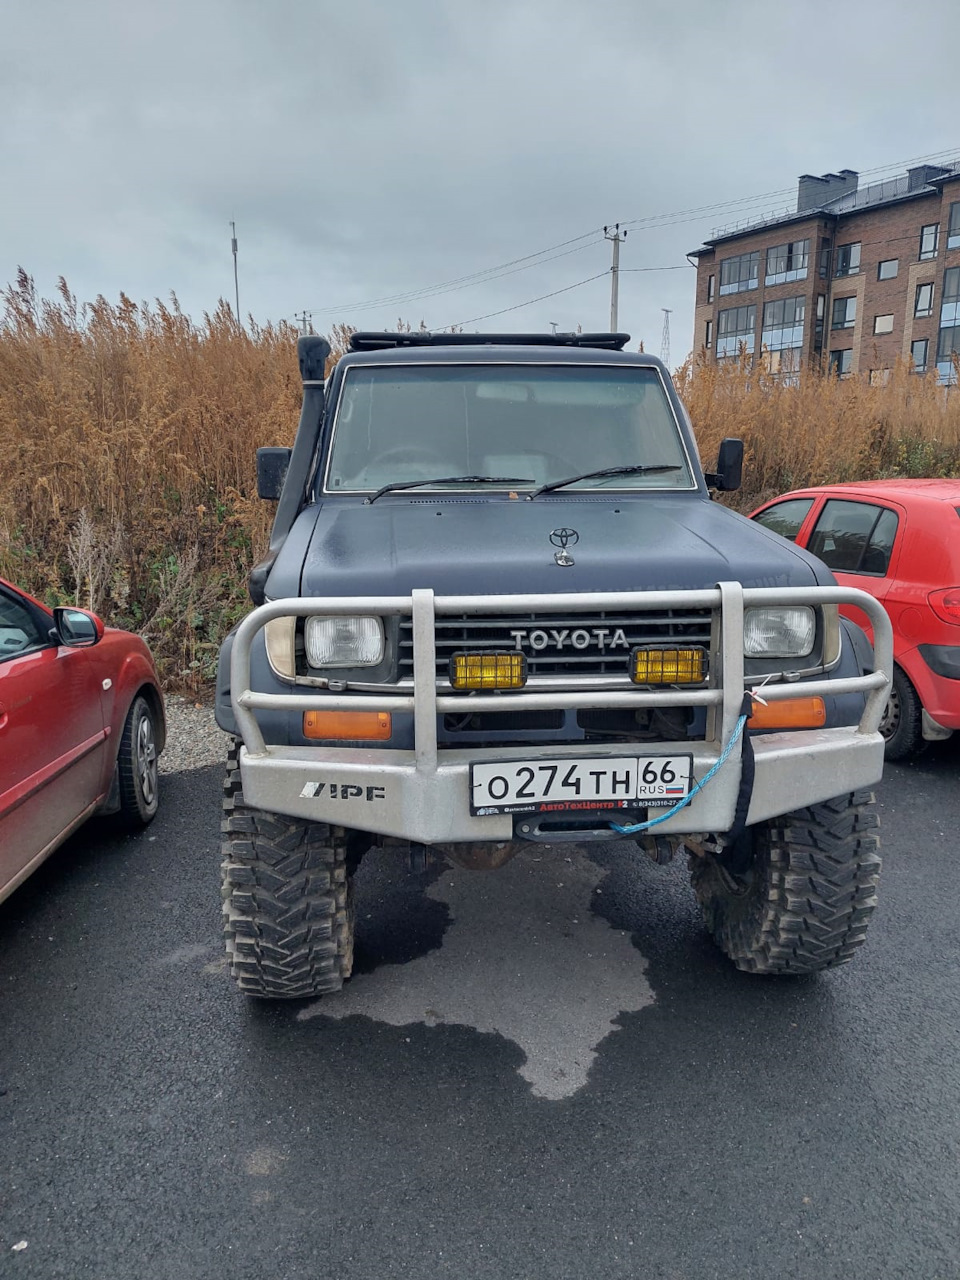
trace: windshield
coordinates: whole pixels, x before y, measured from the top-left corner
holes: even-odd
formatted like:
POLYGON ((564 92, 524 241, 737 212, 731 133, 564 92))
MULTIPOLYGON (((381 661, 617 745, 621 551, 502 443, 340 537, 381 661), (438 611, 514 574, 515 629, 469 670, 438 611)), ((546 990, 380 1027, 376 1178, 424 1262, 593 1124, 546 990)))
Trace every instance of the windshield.
POLYGON ((527 490, 605 468, 639 464, 676 470, 584 478, 563 491, 609 489, 689 489, 695 485, 678 426, 657 370, 643 367, 508 365, 419 365, 354 367, 347 371, 340 396, 326 485, 328 491, 370 491, 394 483, 428 481, 433 477, 526 477, 510 488, 527 490))

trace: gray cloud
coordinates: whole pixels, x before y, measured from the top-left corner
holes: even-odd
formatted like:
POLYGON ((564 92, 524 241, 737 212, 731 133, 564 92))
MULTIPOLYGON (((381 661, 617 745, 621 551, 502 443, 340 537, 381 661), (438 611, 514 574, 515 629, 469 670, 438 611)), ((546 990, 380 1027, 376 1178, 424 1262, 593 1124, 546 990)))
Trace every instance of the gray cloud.
MULTIPOLYGON (((242 307, 261 321, 311 309, 318 328, 340 319, 380 329, 402 316, 435 327, 506 308, 607 270, 611 256, 600 236, 553 262, 421 301, 353 311, 344 304, 407 292, 495 265, 618 221, 648 217, 768 193, 749 210, 715 211, 632 229, 620 259, 624 268, 675 266, 717 225, 789 205, 799 172, 883 166, 960 144, 954 129, 955 44, 960 18, 953 0, 930 0, 922 22, 893 0, 771 5, 757 1, 664 3, 616 0, 601 5, 565 0, 371 0, 262 3, 170 0, 162 6, 98 0, 79 5, 7 6, 0 23, 0 163, 6 193, 0 208, 0 277, 24 265, 47 293, 60 273, 82 298, 125 291, 138 299, 175 293, 194 315, 233 295, 228 221, 238 223, 242 307)), ((674 359, 686 353, 692 324, 693 270, 623 274, 620 323, 657 351, 663 307, 673 308, 674 359)), ((607 327, 609 289, 605 278, 492 321, 493 328, 607 327)))

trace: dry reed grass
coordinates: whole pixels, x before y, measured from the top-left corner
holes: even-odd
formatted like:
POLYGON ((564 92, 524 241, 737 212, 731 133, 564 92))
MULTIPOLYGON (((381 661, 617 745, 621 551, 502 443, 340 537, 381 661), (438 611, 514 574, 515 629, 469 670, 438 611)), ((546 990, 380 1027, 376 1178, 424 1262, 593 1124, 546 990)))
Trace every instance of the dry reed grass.
MULTIPOLYGON (((176 304, 137 305, 123 295, 115 305, 102 298, 81 307, 62 281, 57 299, 40 299, 30 278, 23 272, 0 296, 0 325, 0 574, 51 603, 72 601, 96 609, 111 623, 136 629, 148 637, 169 687, 200 689, 213 674, 220 637, 247 609, 246 572, 265 547, 272 510, 256 498, 254 451, 261 444, 291 444, 299 415, 300 389, 295 350, 296 331, 289 325, 238 327, 226 303, 196 324, 176 304)), ((708 465, 723 435, 741 435, 747 443, 746 487, 732 499, 741 510, 796 485, 878 476, 956 474, 960 465, 960 396, 898 367, 885 387, 806 375, 798 387, 786 387, 748 367, 688 362, 676 375, 708 465)), ((332 335, 336 355, 342 352, 351 331, 338 325, 332 335)))
POLYGON ((736 435, 745 441, 744 487, 724 499, 744 512, 785 490, 811 485, 893 477, 952 476, 960 474, 960 392, 940 386, 934 376, 917 377, 909 364, 898 363, 884 385, 871 385, 868 377, 839 378, 805 370, 797 385, 789 385, 756 368, 750 369, 748 359, 718 365, 702 359, 685 363, 675 376, 679 392, 689 411, 706 467, 712 467, 721 438, 736 435))

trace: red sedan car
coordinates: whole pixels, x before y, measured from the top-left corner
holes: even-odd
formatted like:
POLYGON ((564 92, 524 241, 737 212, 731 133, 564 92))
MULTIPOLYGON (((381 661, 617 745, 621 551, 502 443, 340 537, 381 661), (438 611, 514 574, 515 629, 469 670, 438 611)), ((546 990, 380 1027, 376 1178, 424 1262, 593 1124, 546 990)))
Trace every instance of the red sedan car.
MULTIPOLYGON (((895 667, 892 690, 881 730, 887 741, 886 758, 896 760, 916 752, 926 739, 943 739, 960 727, 960 480, 880 480, 809 488, 785 494, 751 513, 754 519, 811 551, 831 568, 840 584, 858 587, 882 601, 893 624, 895 667)), ((865 616, 855 609, 843 609, 869 633, 865 616)))
POLYGON ((95 813, 115 813, 127 827, 144 826, 154 818, 158 803, 158 756, 165 743, 165 723, 163 702, 154 661, 143 640, 127 632, 106 627, 94 614, 75 608, 51 609, 0 579, 0 901, 7 896, 88 817, 95 813))

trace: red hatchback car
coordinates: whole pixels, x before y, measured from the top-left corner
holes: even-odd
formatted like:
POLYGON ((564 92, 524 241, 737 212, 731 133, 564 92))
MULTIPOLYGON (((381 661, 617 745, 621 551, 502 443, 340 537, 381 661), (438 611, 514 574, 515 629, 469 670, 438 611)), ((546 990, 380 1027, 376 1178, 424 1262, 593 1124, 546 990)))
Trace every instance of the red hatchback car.
MULTIPOLYGON (((898 760, 920 749, 924 739, 944 739, 960 726, 960 480, 880 480, 809 488, 785 494, 753 512, 751 518, 808 549, 832 569, 839 583, 867 591, 884 604, 893 624, 895 666, 892 690, 881 730, 887 741, 886 758, 898 760)), ((870 633, 865 614, 844 607, 843 611, 870 633)))
POLYGON ((0 902, 93 812, 115 813, 127 827, 144 826, 154 818, 158 802, 158 756, 166 740, 163 702, 153 657, 140 637, 105 626, 94 614, 74 608, 51 609, 0 579, 0 902))

